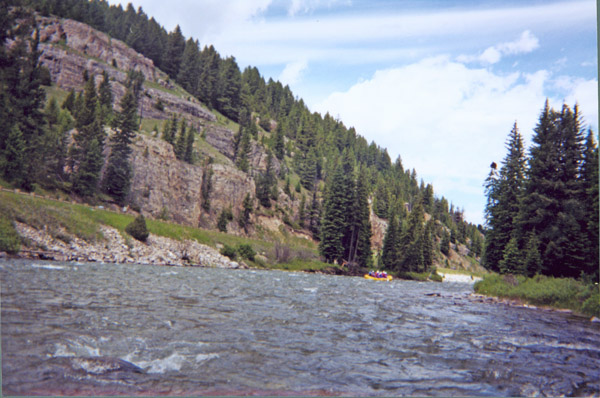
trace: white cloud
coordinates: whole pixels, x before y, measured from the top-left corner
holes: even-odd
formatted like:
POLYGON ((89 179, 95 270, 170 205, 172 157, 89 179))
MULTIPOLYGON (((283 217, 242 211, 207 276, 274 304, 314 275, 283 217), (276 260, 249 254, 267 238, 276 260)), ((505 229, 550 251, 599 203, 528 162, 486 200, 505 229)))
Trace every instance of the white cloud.
POLYGON ((278 80, 285 85, 292 85, 297 83, 300 79, 303 72, 307 69, 308 65, 306 61, 298 61, 287 64, 286 66, 280 75, 278 80))
POLYGON ((330 8, 342 4, 350 5, 350 1, 346 0, 291 0, 291 3, 288 9, 288 15, 293 16, 299 13, 307 13, 314 10, 321 8, 330 8))
POLYGON ((533 51, 539 47, 539 41, 528 29, 521 34, 520 38, 514 41, 502 43, 488 48, 481 53, 480 55, 476 56, 462 55, 456 58, 460 62, 469 62, 478 61, 483 64, 494 64, 500 61, 504 55, 512 55, 528 53, 533 51))
MULTIPOLYGON (((482 184, 492 161, 500 162, 505 155, 505 140, 515 120, 528 145, 540 112, 548 95, 546 89, 552 82, 550 72, 543 70, 530 74, 517 72, 503 76, 486 69, 471 68, 442 56, 429 58, 404 67, 377 71, 371 79, 358 83, 346 91, 332 94, 324 101, 313 108, 319 112, 339 115, 347 126, 354 126, 360 134, 386 148, 393 158, 400 154, 405 168, 415 168, 422 179, 433 184, 437 194, 465 207, 473 222, 482 222, 484 200, 482 184)), ((597 80, 589 81, 581 79, 566 85, 565 98, 577 97, 585 118, 591 118, 586 111, 597 117, 597 80)), ((551 98, 551 106, 558 107, 562 106, 562 98, 551 98)))

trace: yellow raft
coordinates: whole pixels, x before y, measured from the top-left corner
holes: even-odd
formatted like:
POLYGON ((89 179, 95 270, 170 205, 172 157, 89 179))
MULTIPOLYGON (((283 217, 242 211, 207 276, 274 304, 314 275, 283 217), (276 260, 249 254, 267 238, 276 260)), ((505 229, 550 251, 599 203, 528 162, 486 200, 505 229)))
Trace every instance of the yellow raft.
POLYGON ((391 275, 387 275, 387 277, 383 278, 379 278, 366 274, 364 276, 365 279, 380 281, 390 281, 393 279, 391 275))

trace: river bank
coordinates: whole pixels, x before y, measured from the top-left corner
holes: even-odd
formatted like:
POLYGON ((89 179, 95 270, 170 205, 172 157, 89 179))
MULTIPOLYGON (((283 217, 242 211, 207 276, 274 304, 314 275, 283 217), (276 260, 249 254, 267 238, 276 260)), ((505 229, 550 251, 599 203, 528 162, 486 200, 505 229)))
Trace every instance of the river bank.
POLYGON ((204 245, 192 240, 179 241, 169 238, 150 234, 146 242, 141 242, 121 233, 115 228, 104 225, 99 227, 103 236, 102 240, 90 242, 65 233, 58 235, 60 238, 55 237, 46 231, 33 228, 23 223, 15 222, 15 227, 22 240, 26 243, 17 256, 23 258, 63 261, 116 263, 134 263, 146 265, 185 266, 204 266, 220 268, 248 268, 243 262, 233 261, 219 253, 217 249, 204 245))

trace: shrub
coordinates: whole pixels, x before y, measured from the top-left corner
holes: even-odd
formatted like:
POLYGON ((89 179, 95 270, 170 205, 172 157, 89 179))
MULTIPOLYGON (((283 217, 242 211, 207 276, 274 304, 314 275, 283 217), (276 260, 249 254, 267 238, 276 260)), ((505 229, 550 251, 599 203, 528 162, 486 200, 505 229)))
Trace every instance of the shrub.
POLYGON ((231 259, 231 260, 235 260, 237 257, 237 252, 235 248, 227 245, 226 243, 223 248, 220 251, 221 254, 231 259))
POLYGON ((135 218, 133 222, 132 222, 126 226, 125 231, 130 235, 137 240, 144 242, 146 241, 149 235, 149 232, 147 228, 146 223, 144 216, 141 214, 135 218))
POLYGON ((0 251, 6 252, 10 254, 15 254, 19 252, 20 248, 21 240, 18 234, 12 221, 0 216, 0 251))
POLYGON ((233 215, 231 209, 227 208, 223 209, 219 216, 217 223, 217 226, 220 232, 227 232, 227 226, 228 222, 233 220, 233 215))
POLYGON ((251 261, 255 261, 254 260, 256 253, 251 246, 252 245, 246 244, 239 244, 237 250, 237 251, 241 257, 245 258, 251 261))

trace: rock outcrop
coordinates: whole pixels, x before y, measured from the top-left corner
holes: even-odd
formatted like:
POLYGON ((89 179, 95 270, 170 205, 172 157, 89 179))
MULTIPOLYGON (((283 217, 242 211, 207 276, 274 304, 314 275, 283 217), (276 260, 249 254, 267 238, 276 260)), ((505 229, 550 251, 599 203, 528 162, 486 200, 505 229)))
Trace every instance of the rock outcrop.
POLYGON ((162 140, 139 134, 133 146, 132 158, 133 175, 129 201, 140 207, 143 212, 155 218, 164 218, 185 225, 198 226, 202 217, 204 227, 214 227, 219 211, 230 206, 236 216, 247 193, 253 194, 255 190, 254 179, 230 165, 214 164, 206 166, 212 169, 210 200, 212 212, 205 212, 202 208, 201 188, 202 184, 203 168, 198 165, 192 165, 177 159, 170 144, 162 140))
POLYGON ((124 43, 92 28, 88 25, 73 20, 42 17, 38 17, 40 43, 39 48, 41 52, 40 62, 49 69, 53 81, 60 87, 66 89, 80 89, 84 86, 83 73, 85 69, 98 80, 98 76, 106 71, 112 82, 112 91, 117 105, 125 92, 125 84, 128 70, 138 70, 144 75, 146 83, 154 83, 154 85, 145 84, 144 93, 140 99, 140 111, 145 118, 166 119, 173 113, 182 115, 190 120, 199 119, 207 121, 215 121, 216 117, 192 97, 183 93, 176 94, 176 88, 169 80, 167 75, 154 66, 153 61, 136 52, 124 43), (156 105, 160 102, 162 110, 156 105))
POLYGON ((62 232, 63 240, 53 238, 50 234, 45 231, 36 229, 24 224, 16 223, 16 227, 20 236, 28 240, 28 246, 43 248, 45 258, 64 261, 76 261, 114 263, 130 263, 160 265, 189 266, 202 266, 224 268, 239 268, 243 266, 222 255, 215 249, 192 240, 179 241, 150 234, 145 244, 128 236, 124 237, 116 229, 103 225, 101 229, 104 239, 93 243, 87 242, 75 236, 71 236, 64 231, 62 232), (63 238, 68 235, 68 239, 63 238))

